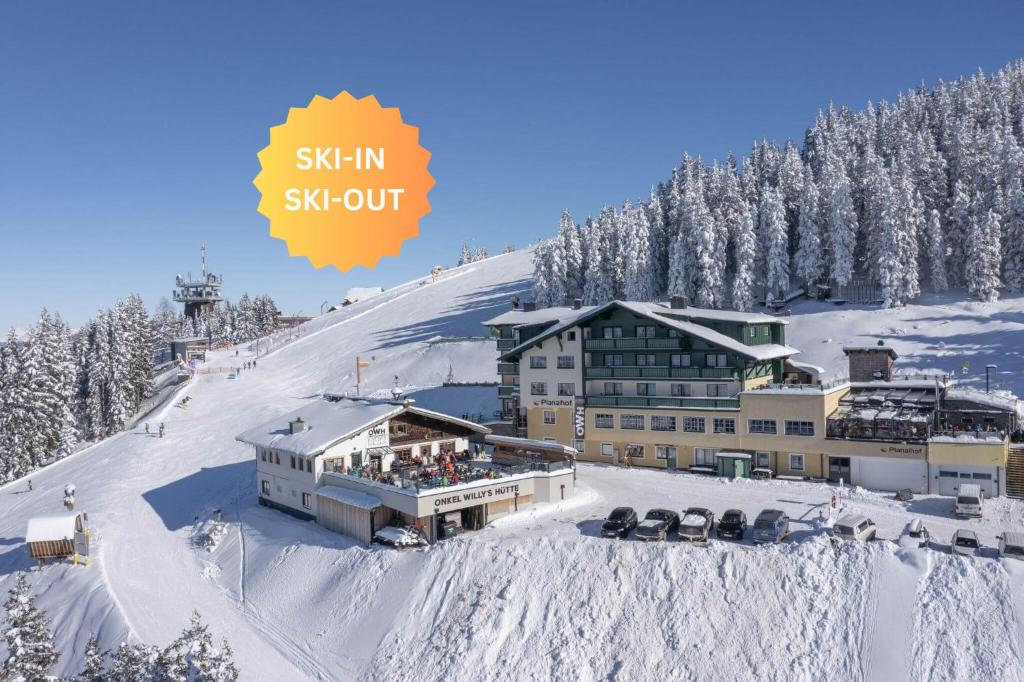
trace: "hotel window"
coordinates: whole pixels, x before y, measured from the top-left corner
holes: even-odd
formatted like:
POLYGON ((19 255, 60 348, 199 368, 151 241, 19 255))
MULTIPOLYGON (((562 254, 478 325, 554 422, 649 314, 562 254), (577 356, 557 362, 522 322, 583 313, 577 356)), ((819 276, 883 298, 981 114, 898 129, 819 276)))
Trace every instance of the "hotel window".
POLYGON ((665 460, 670 458, 675 459, 677 455, 677 448, 673 446, 656 445, 656 459, 665 460))
POLYGON ((635 444, 631 443, 626 446, 625 452, 628 457, 635 459, 642 459, 646 457, 644 444, 635 444))
POLYGON ((620 417, 620 428, 626 430, 644 430, 644 415, 622 414, 620 417))
POLYGON ((307 473, 313 473, 313 460, 311 459, 307 459, 306 463, 306 467, 307 473))
POLYGON ((683 431, 690 433, 704 433, 706 428, 705 417, 683 417, 683 431))
POLYGON ((620 382, 604 382, 604 395, 609 396, 621 396, 623 393, 623 384, 620 382))
POLYGON ((265 496, 269 496, 271 491, 270 490, 270 482, 267 480, 261 480, 261 494, 265 496))
POLYGON ((674 397, 687 397, 692 396, 692 387, 690 384, 678 383, 670 384, 671 388, 671 395, 674 397))
POLYGON ((695 466, 715 466, 716 454, 718 450, 713 448, 694 448, 694 462, 695 466))
POLYGON ((275 451, 274 454, 275 463, 276 465, 280 465, 280 458, 279 453, 275 451))
POLYGON ((752 434, 777 434, 777 424, 776 420, 764 419, 748 419, 748 432, 752 434))
POLYGON ((575 341, 576 339, 576 331, 572 330, 574 331, 568 331, 567 334, 567 340, 570 341, 575 341))
POLYGON ((614 448, 612 443, 604 442, 601 445, 601 455, 610 457, 614 455, 614 448))
POLYGON ((598 413, 595 416, 595 428, 601 428, 610 429, 614 428, 614 414, 598 413))
POLYGON ((574 383, 558 383, 558 396, 575 396, 575 387, 574 383))
POLYGON ((707 353, 705 357, 707 367, 727 367, 727 355, 725 354, 707 353))
POLYGON ((655 383, 636 383, 636 394, 639 396, 656 396, 657 392, 655 383))
POLYGON ((635 336, 638 338, 654 338, 656 335, 656 330, 655 326, 635 326, 635 336))
POLYGON ((302 506, 307 509, 311 509, 311 497, 312 497, 310 493, 302 493, 302 506))
POLYGON ((513 375, 512 380, 512 385, 515 386, 519 386, 520 384, 520 377, 517 373, 517 375, 513 375))
POLYGON ((606 354, 604 357, 604 363, 606 367, 615 367, 623 365, 623 354, 606 354))
POLYGON ((687 353, 683 354, 671 354, 671 366, 676 368, 687 367, 691 367, 691 355, 687 353))
POLYGON ((656 366, 656 354, 636 354, 636 366, 656 366))
POLYGON ((547 369, 547 356, 530 356, 530 369, 547 369))
POLYGON ((544 424, 555 424, 556 422, 555 412, 552 410, 545 410, 543 414, 544 424))
POLYGON ((267 462, 266 453, 266 452, 263 448, 259 449, 261 461, 267 462))
POLYGON ((725 434, 735 434, 736 431, 735 426, 735 418, 713 418, 713 429, 714 433, 725 434))
POLYGON ((547 395, 547 389, 546 382, 531 382, 531 395, 547 395))
POLYGON ((672 328, 668 329, 668 338, 681 338, 682 336, 679 330, 672 328))
POLYGON ((722 383, 706 384, 706 395, 709 397, 729 397, 729 385, 722 383))
POLYGON ((755 452, 756 464, 756 468, 766 469, 770 468, 770 452, 755 452))
POLYGON ((573 441, 573 445, 574 449, 576 449, 578 453, 583 453, 585 449, 585 444, 584 440, 577 440, 579 439, 573 441))
POLYGON ((557 361, 557 367, 560 369, 574 369, 574 356, 570 355, 566 356, 558 356, 557 361))
POLYGON ((290 458, 290 468, 295 470, 296 466, 296 458, 293 454, 290 458))
POLYGON ((803 471, 805 466, 804 458, 803 454, 790 453, 789 458, 789 469, 793 471, 803 471))
POLYGON ((814 425, 814 421, 785 420, 785 435, 806 436, 814 436, 815 432, 814 425))
POLYGON ((622 338, 622 327, 604 327, 602 331, 603 338, 607 339, 611 339, 622 338))
POLYGON ((670 431, 674 432, 676 429, 676 419, 674 416, 652 415, 651 420, 651 430, 656 431, 670 431))

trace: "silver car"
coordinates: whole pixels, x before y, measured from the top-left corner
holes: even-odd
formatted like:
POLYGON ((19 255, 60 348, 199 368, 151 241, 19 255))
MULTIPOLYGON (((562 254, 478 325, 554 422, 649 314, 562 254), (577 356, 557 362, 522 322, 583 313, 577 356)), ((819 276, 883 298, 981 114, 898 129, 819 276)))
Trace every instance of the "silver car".
POLYGON ((954 533, 951 544, 952 552, 963 556, 970 556, 978 554, 981 548, 977 535, 974 531, 967 529, 959 529, 954 533))

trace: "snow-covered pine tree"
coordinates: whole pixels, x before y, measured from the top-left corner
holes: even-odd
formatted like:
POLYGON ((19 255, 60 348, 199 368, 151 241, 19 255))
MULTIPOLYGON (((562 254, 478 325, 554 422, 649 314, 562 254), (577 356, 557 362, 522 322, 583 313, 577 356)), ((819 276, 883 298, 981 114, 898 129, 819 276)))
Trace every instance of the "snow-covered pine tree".
POLYGON ((538 307, 549 307, 553 304, 551 296, 553 272, 551 262, 552 258, 550 242, 542 242, 535 247, 533 255, 534 274, 532 279, 533 287, 533 299, 538 307))
POLYGON ((86 410, 84 423, 86 438, 91 439, 101 438, 109 434, 108 423, 109 399, 111 375, 110 366, 111 361, 110 350, 110 315, 108 311, 100 310, 95 320, 91 320, 87 325, 88 333, 86 364, 78 369, 87 375, 87 393, 85 397, 86 410))
POLYGON ((512 244, 508 244, 503 247, 501 254, 506 254, 512 253, 516 250, 514 245, 512 244))
POLYGON ((748 311, 753 307, 754 299, 754 266, 756 254, 756 239, 752 212, 746 201, 741 199, 741 210, 733 236, 734 258, 734 266, 731 293, 732 308, 739 311, 748 311))
POLYGON ((624 265, 624 295, 627 300, 640 301, 652 301, 656 296, 655 274, 650 259, 652 255, 647 211, 643 205, 634 207, 628 200, 620 213, 622 237, 624 241, 623 259, 624 265))
POLYGON ((105 668, 105 661, 106 653, 100 648, 98 640, 94 634, 91 634, 87 642, 83 657, 84 658, 82 670, 74 679, 73 677, 74 682, 105 682, 106 678, 105 668))
POLYGON ((457 265, 462 266, 472 262, 472 253, 468 244, 463 244, 463 245, 460 251, 460 254, 457 265))
POLYGON ((1006 285, 1009 290, 1015 292, 1024 291, 1024 191, 1019 184, 1011 193, 1007 202, 1006 238, 1004 246, 1004 276, 1006 285))
POLYGON ((967 247, 968 258, 965 265, 965 273, 967 289, 970 294, 981 301, 993 301, 998 298, 999 278, 999 262, 997 258, 1000 228, 999 215, 990 209, 982 219, 971 215, 969 237, 967 247))
POLYGON ((561 215, 557 237, 560 241, 564 270, 564 288, 567 298, 583 297, 584 265, 579 229, 575 224, 569 210, 565 209, 561 215))
POLYGON ((723 279, 724 270, 718 261, 718 256, 725 253, 725 242, 719 239, 720 232, 706 203, 703 188, 703 183, 698 177, 687 184, 684 193, 685 210, 684 215, 684 232, 688 238, 686 251, 690 281, 689 289, 692 293, 694 304, 700 307, 715 308, 721 304, 725 287, 723 279))
POLYGON ((34 468, 63 457, 70 453, 78 441, 75 416, 71 411, 72 400, 75 390, 76 368, 72 352, 70 333, 65 323, 57 316, 51 316, 45 308, 30 334, 25 361, 25 367, 28 383, 30 422, 33 436, 29 451, 30 461, 34 468))
POLYGON ((962 286, 967 285, 966 279, 971 235, 976 226, 972 225, 975 211, 966 182, 959 180, 954 187, 951 204, 947 218, 945 229, 945 239, 947 247, 950 251, 950 256, 947 262, 947 277, 951 286, 962 286))
POLYGON ((839 160, 830 156, 826 159, 823 183, 826 193, 825 212, 825 230, 829 252, 829 266, 832 279, 839 285, 846 285, 852 279, 854 272, 854 254, 858 224, 856 213, 854 208, 850 184, 845 170, 839 160))
POLYGON ((475 262, 481 261, 489 258, 489 252, 486 246, 481 246, 474 251, 472 260, 475 262))
POLYGON ((12 682, 34 682, 48 678, 48 671, 57 661, 60 655, 54 646, 49 619, 37 607, 24 573, 18 573, 14 585, 9 591, 9 599, 4 603, 5 615, 3 636, 7 647, 8 656, 3 665, 3 679, 12 682))
POLYGON ((0 481, 5 482, 20 477, 32 469, 28 449, 33 436, 30 432, 31 418, 29 411, 30 402, 28 380, 24 367, 24 350, 15 330, 11 328, 4 344, 0 351, 0 481))
POLYGON ((131 365, 133 348, 138 341, 125 302, 118 300, 108 317, 110 325, 110 376, 109 381, 107 423, 108 433, 116 433, 123 429, 135 411, 134 388, 131 381, 131 365))
POLYGON ((668 295, 673 296, 688 296, 690 292, 690 279, 687 267, 686 251, 688 247, 685 235, 680 232, 673 239, 670 250, 668 273, 668 295))
POLYGON ((927 232, 929 276, 932 291, 939 292, 949 289, 946 271, 946 263, 947 251, 941 225, 939 211, 932 208, 926 228, 927 232))
MULTIPOLYGON (((588 305, 596 305, 604 303, 614 298, 614 279, 612 273, 614 266, 611 255, 610 234, 605 232, 601 219, 594 221, 588 220, 589 227, 582 231, 586 259, 584 299, 588 305)), ((608 211, 602 211, 603 215, 608 211)))
POLYGON ((598 225, 602 234, 602 245, 605 250, 605 261, 607 268, 604 274, 606 281, 603 286, 609 291, 605 301, 624 297, 624 266, 622 252, 622 244, 618 229, 619 221, 615 208, 607 204, 602 210, 598 218, 598 225))
POLYGON ((763 240, 763 246, 766 256, 765 284, 767 292, 770 296, 783 295, 787 292, 790 282, 789 255, 785 211, 782 195, 778 189, 766 184, 761 188, 758 212, 759 220, 759 232, 763 240))
POLYGON ((665 185, 652 189, 649 201, 644 206, 647 215, 651 244, 651 265, 653 272, 655 295, 660 295, 667 290, 667 277, 671 236, 669 227, 668 212, 665 197, 667 197, 667 189, 665 185))
POLYGON ((212 637, 208 629, 197 612, 193 612, 189 624, 178 638, 159 654, 158 666, 165 679, 186 682, 198 681, 209 682, 232 682, 237 679, 238 672, 233 662, 233 653, 225 640, 220 650, 214 647, 212 637))
POLYGON ((820 203, 818 188, 812 175, 809 171, 805 176, 798 207, 798 246, 795 258, 797 276, 809 285, 818 284, 823 268, 823 258, 821 234, 820 203))
POLYGON ((147 682, 161 679, 156 663, 158 652, 154 647, 145 645, 134 645, 122 643, 117 649, 110 654, 110 663, 106 678, 107 682, 147 682))
POLYGON ((805 170, 803 162, 797 149, 792 140, 787 140, 778 172, 778 187, 782 194, 783 202, 786 212, 787 235, 792 235, 790 254, 795 252, 797 245, 798 224, 800 212, 801 197, 804 187, 805 170))

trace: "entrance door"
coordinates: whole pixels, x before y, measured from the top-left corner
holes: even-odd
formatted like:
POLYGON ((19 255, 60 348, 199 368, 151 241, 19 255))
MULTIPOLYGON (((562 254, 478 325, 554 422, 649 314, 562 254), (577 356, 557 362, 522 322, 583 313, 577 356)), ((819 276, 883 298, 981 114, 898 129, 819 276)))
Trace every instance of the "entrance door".
POLYGON ((479 530, 483 528, 486 522, 485 513, 485 509, 483 505, 478 505, 461 510, 461 524, 464 529, 469 530, 479 530))
POLYGON ((734 478, 750 478, 749 464, 748 460, 736 460, 735 465, 734 478))
POLYGON ((829 457, 829 464, 828 480, 831 482, 838 482, 841 478, 844 482, 849 483, 851 474, 850 467, 850 457, 829 457))
POLYGON ((667 448, 666 458, 667 468, 672 469, 677 469, 677 451, 675 447, 667 448))

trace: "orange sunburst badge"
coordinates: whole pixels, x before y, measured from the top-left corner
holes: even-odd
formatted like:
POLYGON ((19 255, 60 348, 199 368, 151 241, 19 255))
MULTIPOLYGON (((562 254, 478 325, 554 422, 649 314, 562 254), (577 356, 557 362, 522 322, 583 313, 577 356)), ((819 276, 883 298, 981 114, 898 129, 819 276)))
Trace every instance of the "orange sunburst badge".
POLYGON ((306 108, 290 108, 286 122, 270 129, 270 144, 257 154, 262 168, 253 182, 262 196, 257 210, 270 220, 270 236, 286 241, 290 255, 307 257, 316 269, 331 264, 344 273, 359 264, 372 269, 382 256, 398 256, 404 241, 418 235, 420 219, 430 211, 428 193, 435 183, 427 168, 431 154, 418 143, 419 128, 403 123, 399 109, 382 107, 372 95, 358 100, 344 90, 332 100, 316 95, 306 108))

